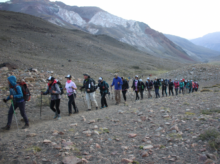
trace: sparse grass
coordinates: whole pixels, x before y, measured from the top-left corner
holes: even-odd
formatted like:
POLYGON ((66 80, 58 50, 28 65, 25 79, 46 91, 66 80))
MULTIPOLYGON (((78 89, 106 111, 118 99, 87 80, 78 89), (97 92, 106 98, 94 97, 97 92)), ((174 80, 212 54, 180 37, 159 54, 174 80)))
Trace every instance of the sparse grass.
POLYGON ((191 112, 186 112, 185 114, 189 116, 194 115, 196 114, 191 112))
POLYGON ((82 159, 82 156, 76 156, 77 158, 82 159))
POLYGON ((189 103, 185 102, 184 101, 183 105, 191 105, 189 103))
POLYGON ((139 146, 139 149, 143 149, 144 146, 139 146))
POLYGON ((139 164, 139 162, 137 161, 133 161, 132 164, 139 164))
POLYGON ((199 92, 212 92, 212 90, 208 89, 203 89, 199 92))
POLYGON ((1 36, 0 38, 2 41, 6 41, 10 40, 10 38, 6 36, 1 36))
POLYGON ((177 133, 171 133, 168 135, 170 138, 177 139, 182 139, 182 135, 181 135, 177 133))
POLYGON ((163 144, 162 146, 161 144, 160 149, 162 149, 166 148, 163 144))
MULTIPOLYGON (((42 95, 42 106, 49 106, 50 104, 50 98, 48 96, 42 95)), ((41 106, 41 96, 37 96, 37 101, 36 106, 39 107, 41 106)))
POLYGON ((42 151, 40 150, 42 149, 37 146, 32 146, 34 147, 31 147, 24 150, 27 151, 33 150, 34 153, 42 151))
POLYGON ((105 133, 109 133, 109 129, 105 128, 100 128, 100 131, 98 131, 100 134, 105 133))
POLYGON ((220 113, 220 110, 216 109, 212 109, 210 110, 202 110, 201 113, 206 115, 210 115, 214 113, 220 113))
POLYGON ((140 67, 138 66, 133 66, 130 68, 136 69, 140 69, 140 67))
POLYGON ((214 92, 219 92, 219 90, 214 90, 214 92))

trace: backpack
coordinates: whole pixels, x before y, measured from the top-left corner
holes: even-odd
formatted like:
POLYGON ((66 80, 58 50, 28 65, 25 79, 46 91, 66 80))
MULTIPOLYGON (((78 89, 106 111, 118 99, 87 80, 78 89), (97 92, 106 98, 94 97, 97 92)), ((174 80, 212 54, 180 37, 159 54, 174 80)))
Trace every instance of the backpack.
POLYGON ((16 86, 15 85, 15 90, 17 94, 17 90, 16 87, 17 86, 20 86, 23 94, 24 101, 30 101, 31 95, 26 83, 24 82, 20 82, 19 84, 18 82, 16 86))
POLYGON ((105 85, 104 83, 105 87, 105 90, 106 88, 108 95, 109 93, 109 84, 105 81, 104 80, 105 85))
POLYGON ((64 91, 61 83, 57 80, 57 83, 55 84, 58 84, 61 92, 60 96, 61 95, 65 92, 64 91))
POLYGON ((91 85, 90 88, 90 92, 93 92, 97 90, 97 86, 95 84, 97 83, 93 80, 95 79, 89 78, 89 84, 91 85))

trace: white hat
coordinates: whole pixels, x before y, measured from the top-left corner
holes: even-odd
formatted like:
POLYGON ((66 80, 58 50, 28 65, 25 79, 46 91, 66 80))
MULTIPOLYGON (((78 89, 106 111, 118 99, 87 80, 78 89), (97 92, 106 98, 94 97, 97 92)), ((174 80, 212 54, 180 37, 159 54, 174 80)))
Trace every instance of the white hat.
POLYGON ((187 82, 187 80, 184 81, 187 82))
POLYGON ((138 75, 135 75, 135 77, 138 77, 138 75))
POLYGON ((163 81, 163 79, 160 80, 163 81))
POLYGON ((71 78, 71 75, 68 75, 64 78, 71 78))
POLYGON ((182 79, 179 80, 182 81, 182 79))
POLYGON ((138 80, 142 82, 142 79, 140 79, 138 80))
POLYGON ((103 78, 101 77, 99 77, 99 80, 103 80, 103 78))
POLYGON ((148 80, 151 78, 147 77, 147 81, 148 80))

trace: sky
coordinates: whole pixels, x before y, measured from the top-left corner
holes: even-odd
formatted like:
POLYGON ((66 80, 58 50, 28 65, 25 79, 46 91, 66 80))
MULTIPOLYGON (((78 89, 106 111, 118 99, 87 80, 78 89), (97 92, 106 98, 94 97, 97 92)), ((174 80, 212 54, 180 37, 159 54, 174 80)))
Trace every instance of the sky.
MULTIPOLYGON (((188 39, 192 39, 204 36, 206 34, 214 32, 220 31, 220 0, 59 0, 68 5, 75 6, 95 6, 99 7, 108 12, 114 15, 130 20, 134 20, 146 23, 152 28, 156 30, 165 34, 170 34, 182 37, 188 39)), ((0 2, 4 2, 8 0, 0 0, 0 2)))

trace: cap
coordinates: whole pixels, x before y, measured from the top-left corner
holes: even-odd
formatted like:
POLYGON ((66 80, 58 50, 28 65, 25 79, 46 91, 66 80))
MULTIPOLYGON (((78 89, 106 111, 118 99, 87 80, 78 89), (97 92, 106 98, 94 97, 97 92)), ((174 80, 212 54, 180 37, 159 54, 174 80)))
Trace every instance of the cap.
POLYGON ((137 75, 135 75, 135 78, 139 76, 137 75))
POLYGON ((86 73, 82 75, 86 76, 90 76, 89 75, 88 73, 86 73))
POLYGON ((140 79, 138 80, 142 82, 142 79, 140 79))
POLYGON ((101 77, 99 77, 99 80, 103 80, 103 78, 101 77))
POLYGON ((163 79, 160 80, 163 81, 163 79))
POLYGON ((147 77, 147 81, 148 80, 151 78, 147 77))
POLYGON ((71 78, 71 75, 68 75, 64 78, 71 78))
POLYGON ((118 73, 115 73, 114 76, 118 76, 118 73))
POLYGON ((184 81, 187 82, 187 80, 184 81))
POLYGON ((55 78, 51 76, 46 80, 51 81, 55 80, 53 79, 55 78))

